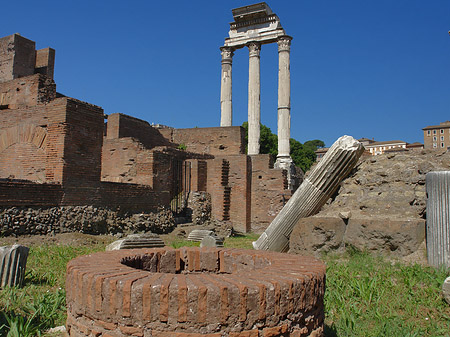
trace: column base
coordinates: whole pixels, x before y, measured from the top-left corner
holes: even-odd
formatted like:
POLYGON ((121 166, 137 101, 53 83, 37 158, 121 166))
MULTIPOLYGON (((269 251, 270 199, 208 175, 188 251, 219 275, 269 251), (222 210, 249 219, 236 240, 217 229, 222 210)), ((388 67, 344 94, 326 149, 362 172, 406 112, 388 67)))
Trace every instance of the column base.
POLYGON ((293 190, 294 190, 298 187, 300 183, 297 178, 296 175, 297 170, 293 161, 291 157, 289 156, 278 156, 275 163, 274 164, 274 168, 286 170, 287 174, 288 185, 288 189, 293 190))

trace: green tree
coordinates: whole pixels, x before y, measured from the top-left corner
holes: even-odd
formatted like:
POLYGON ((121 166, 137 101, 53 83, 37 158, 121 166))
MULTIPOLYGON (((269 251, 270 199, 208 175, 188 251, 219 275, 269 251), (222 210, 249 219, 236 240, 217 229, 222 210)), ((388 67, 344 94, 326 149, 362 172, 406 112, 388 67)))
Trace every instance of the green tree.
POLYGON ((303 144, 304 146, 310 148, 314 151, 318 150, 317 149, 325 147, 325 143, 323 141, 316 139, 315 140, 311 140, 307 141, 303 144))
POLYGON ((305 146, 295 139, 291 138, 290 141, 290 154, 293 161, 295 165, 301 168, 304 172, 308 171, 316 159, 316 155, 314 151, 309 147, 305 146))
MULTIPOLYGON (((290 154, 295 165, 299 167, 305 172, 312 166, 316 159, 316 155, 314 151, 318 148, 322 147, 325 145, 323 141, 319 140, 314 140, 308 141, 303 144, 292 138, 290 140, 290 154)), ((275 159, 277 155, 278 143, 277 135, 273 134, 270 128, 260 123, 260 154, 271 154, 275 159)), ((244 122, 242 126, 245 130, 245 143, 248 144, 248 122, 244 122)))

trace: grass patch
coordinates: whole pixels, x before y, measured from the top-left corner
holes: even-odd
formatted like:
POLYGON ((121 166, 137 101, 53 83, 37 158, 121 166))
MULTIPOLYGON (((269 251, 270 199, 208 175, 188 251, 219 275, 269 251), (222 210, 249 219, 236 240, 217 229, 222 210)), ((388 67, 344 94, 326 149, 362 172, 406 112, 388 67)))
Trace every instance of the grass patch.
POLYGON ((257 240, 259 236, 258 234, 250 233, 249 234, 243 235, 239 235, 231 237, 225 239, 224 243, 224 247, 229 248, 253 249, 252 242, 257 240))
POLYGON ((105 245, 92 245, 88 247, 54 246, 31 246, 29 254, 23 288, 10 288, 0 289, 0 336, 14 337, 19 336, 39 336, 45 331, 56 326, 64 325, 66 318, 65 295, 65 275, 67 262, 76 257, 105 249, 105 245))
MULTIPOLYGON (((400 263, 393 263, 381 257, 375 257, 363 252, 352 250, 343 255, 331 255, 323 257, 327 267, 327 290, 325 296, 326 313, 325 326, 325 336, 450 336, 450 306, 443 301, 441 294, 441 287, 449 271, 435 269, 418 265, 407 265, 400 263)), ((104 250, 106 244, 92 244, 88 246, 73 246, 52 245, 34 246, 30 248, 24 287, 0 289, 0 328, 0 336, 51 336, 43 332, 50 328, 65 324, 66 317, 65 298, 65 274, 67 262, 78 256, 104 250)), ((258 239, 256 233, 234 237, 226 238, 224 245, 229 248, 243 248, 252 249, 252 242, 258 239)), ((186 246, 196 246, 200 244, 176 238, 167 244, 175 248, 186 246)))
POLYGON ((325 257, 327 268, 327 289, 325 297, 326 315, 326 336, 450 336, 450 307, 443 299, 441 295, 441 287, 448 274, 444 269, 439 270, 429 267, 391 262, 381 257, 374 257, 367 253, 352 250, 343 256, 334 255, 325 257))

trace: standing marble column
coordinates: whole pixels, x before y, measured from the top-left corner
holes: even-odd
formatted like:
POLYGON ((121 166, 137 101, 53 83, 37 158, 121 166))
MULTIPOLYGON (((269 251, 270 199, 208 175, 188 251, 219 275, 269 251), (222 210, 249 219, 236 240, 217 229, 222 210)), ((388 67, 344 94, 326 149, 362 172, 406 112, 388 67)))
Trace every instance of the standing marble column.
POLYGON ((277 42, 278 44, 279 62, 278 85, 278 151, 277 162, 286 162, 291 163, 292 161, 290 154, 290 46, 292 37, 285 35, 279 37, 277 42))
POLYGON ((248 155, 252 155, 259 154, 260 148, 260 55, 261 45, 257 42, 248 42, 249 54, 249 72, 248 95, 248 155))
POLYGON ((233 51, 231 47, 224 46, 220 48, 222 57, 221 86, 221 119, 220 126, 232 126, 232 63, 233 51))

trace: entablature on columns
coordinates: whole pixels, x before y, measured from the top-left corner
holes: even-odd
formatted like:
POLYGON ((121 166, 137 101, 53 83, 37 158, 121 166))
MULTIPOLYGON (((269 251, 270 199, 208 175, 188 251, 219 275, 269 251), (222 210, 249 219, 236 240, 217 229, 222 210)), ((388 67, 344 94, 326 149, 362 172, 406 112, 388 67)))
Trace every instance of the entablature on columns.
POLYGON ((258 42, 261 44, 265 44, 277 42, 278 37, 286 35, 286 34, 277 15, 271 11, 268 5, 264 2, 238 8, 232 10, 235 22, 230 23, 229 37, 225 39, 225 46, 237 49, 244 47, 250 42, 258 42))

